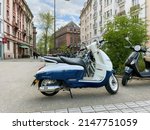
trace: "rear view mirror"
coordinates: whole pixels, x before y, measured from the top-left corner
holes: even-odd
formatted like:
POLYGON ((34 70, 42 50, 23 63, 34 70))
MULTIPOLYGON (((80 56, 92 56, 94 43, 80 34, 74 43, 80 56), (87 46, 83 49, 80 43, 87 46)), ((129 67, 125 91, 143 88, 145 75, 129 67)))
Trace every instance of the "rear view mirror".
POLYGON ((125 37, 125 40, 129 41, 129 37, 125 37))

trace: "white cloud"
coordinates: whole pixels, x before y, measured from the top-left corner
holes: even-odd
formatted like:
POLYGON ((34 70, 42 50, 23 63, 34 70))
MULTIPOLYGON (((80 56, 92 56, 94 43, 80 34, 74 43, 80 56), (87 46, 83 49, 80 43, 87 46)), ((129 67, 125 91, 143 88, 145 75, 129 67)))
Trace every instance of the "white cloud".
MULTIPOLYGON (((71 20, 78 24, 79 22, 77 18, 78 16, 78 19, 80 15, 80 11, 83 7, 83 5, 86 0, 72 0, 68 1, 62 0, 56 0, 56 6, 57 22, 57 28, 61 28, 59 27, 66 25, 69 21, 70 23, 69 19, 64 19, 65 16, 69 17, 71 20)), ((38 20, 38 16, 40 12, 44 12, 50 10, 53 12, 54 9, 53 4, 54 0, 26 0, 34 16, 34 23, 37 28, 37 32, 38 32, 37 36, 39 36, 41 34, 41 30, 38 27, 39 23, 38 20)))

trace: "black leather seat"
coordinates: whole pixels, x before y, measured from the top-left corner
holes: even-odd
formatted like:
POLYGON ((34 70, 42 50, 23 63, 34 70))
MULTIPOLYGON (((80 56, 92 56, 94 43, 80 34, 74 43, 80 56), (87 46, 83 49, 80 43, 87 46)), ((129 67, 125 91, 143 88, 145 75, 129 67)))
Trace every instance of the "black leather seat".
POLYGON ((81 58, 69 58, 61 56, 60 55, 60 59, 65 63, 72 65, 79 65, 84 67, 85 70, 86 68, 86 66, 84 62, 81 58))
POLYGON ((44 58, 56 61, 59 63, 65 63, 59 58, 61 57, 54 57, 48 56, 44 56, 44 58))

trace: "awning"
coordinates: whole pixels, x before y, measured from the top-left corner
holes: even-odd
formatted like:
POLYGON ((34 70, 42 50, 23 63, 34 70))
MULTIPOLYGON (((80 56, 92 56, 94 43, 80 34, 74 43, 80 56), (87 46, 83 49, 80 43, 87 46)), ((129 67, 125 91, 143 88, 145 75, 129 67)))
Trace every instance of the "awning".
POLYGON ((29 49, 29 46, 23 45, 19 45, 19 47, 25 49, 29 49))

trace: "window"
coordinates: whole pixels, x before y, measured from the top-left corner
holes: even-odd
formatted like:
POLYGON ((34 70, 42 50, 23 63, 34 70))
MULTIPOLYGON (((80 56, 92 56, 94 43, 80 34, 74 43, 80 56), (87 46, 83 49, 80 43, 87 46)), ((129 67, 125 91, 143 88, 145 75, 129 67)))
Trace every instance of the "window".
POLYGON ((7 35, 10 35, 10 27, 11 26, 7 25, 7 35))
POLYGON ((102 5, 102 0, 99 0, 99 4, 102 5))
POLYGON ((2 27, 1 29, 2 25, 1 26, 2 22, 0 20, 0 33, 2 33, 2 27))
POLYGON ((138 4, 139 4, 139 0, 132 0, 132 5, 134 6, 138 4))
POLYGON ((9 11, 7 9, 7 19, 9 22, 9 11))
POLYGON ((1 8, 2 6, 0 2, 0 15, 3 13, 1 11, 3 10, 1 8))
POLYGON ((112 15, 112 10, 113 9, 109 10, 106 12, 105 13, 105 18, 110 18, 112 15))
POLYGON ((104 3, 105 7, 111 5, 112 4, 112 0, 105 0, 104 3))
POLYGON ((97 35, 97 29, 94 30, 94 35, 97 35))
POLYGON ((7 4, 9 4, 9 0, 7 0, 7 4))
POLYGON ((10 42, 8 40, 7 45, 7 50, 10 50, 10 42))

